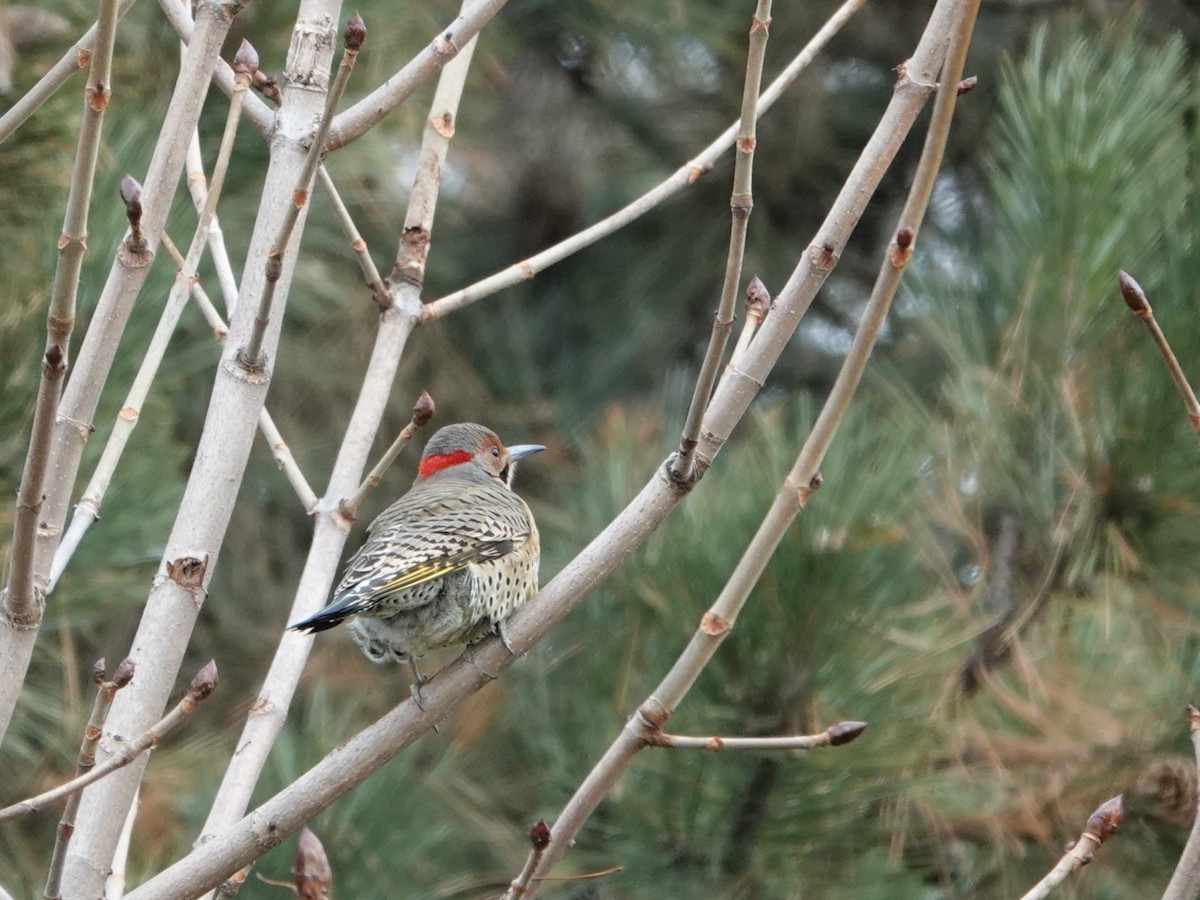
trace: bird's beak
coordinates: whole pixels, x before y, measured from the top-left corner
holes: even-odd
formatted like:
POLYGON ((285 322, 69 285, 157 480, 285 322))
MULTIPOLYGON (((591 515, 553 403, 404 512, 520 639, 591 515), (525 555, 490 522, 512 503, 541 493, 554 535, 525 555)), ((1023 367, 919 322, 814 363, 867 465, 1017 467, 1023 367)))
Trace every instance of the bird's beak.
POLYGON ((530 444, 524 444, 508 447, 508 462, 511 464, 531 455, 542 451, 546 449, 544 445, 530 444))

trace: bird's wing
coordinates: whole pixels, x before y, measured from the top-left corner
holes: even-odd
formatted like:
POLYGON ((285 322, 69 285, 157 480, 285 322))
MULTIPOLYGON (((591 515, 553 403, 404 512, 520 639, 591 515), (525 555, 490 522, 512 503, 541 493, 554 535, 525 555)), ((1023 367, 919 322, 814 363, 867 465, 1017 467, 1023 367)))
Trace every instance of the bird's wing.
POLYGON ((400 504, 388 509, 373 522, 369 539, 348 564, 334 596, 334 603, 344 596, 367 602, 388 598, 390 607, 397 611, 418 606, 427 601, 412 596, 410 603, 395 595, 426 582, 461 570, 472 564, 502 557, 522 545, 531 533, 531 525, 525 505, 505 488, 496 488, 497 498, 490 497, 491 491, 475 492, 440 503, 415 508, 400 504))

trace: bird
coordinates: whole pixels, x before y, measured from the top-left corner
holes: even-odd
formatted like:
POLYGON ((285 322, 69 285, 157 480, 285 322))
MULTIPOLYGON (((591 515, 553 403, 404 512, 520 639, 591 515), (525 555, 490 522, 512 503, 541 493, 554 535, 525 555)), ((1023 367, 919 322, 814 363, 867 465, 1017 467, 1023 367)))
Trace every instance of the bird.
POLYGON ((512 487, 517 462, 546 448, 535 443, 506 447, 494 432, 479 424, 461 423, 440 428, 426 443, 413 486, 374 520, 363 545, 349 561, 328 606, 289 629, 310 634, 327 630, 350 618, 349 633, 364 655, 374 663, 408 663, 413 673, 412 697, 421 705, 420 687, 426 682, 415 661, 429 650, 476 642, 495 632, 512 652, 504 626, 505 620, 537 594, 541 540, 531 510, 512 487))

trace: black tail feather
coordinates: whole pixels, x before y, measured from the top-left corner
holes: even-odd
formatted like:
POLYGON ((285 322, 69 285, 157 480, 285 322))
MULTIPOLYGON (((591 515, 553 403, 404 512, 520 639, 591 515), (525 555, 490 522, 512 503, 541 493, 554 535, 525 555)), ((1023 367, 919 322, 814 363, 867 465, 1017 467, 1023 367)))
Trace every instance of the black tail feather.
POLYGON ((356 601, 348 599, 336 600, 319 612, 307 619, 289 626, 288 630, 300 631, 305 633, 312 634, 330 629, 338 625, 348 618, 361 611, 364 605, 361 601, 356 601))

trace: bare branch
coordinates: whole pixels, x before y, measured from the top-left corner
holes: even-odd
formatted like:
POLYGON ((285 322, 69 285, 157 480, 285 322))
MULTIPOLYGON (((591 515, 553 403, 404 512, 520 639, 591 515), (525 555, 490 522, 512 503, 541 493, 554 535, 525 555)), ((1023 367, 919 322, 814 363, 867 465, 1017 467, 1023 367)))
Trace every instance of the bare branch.
POLYGON ((372 470, 351 496, 341 502, 339 508, 340 514, 353 521, 357 516, 358 508, 368 492, 378 486, 383 476, 402 449, 406 446, 418 429, 424 426, 434 416, 435 406, 433 399, 428 393, 423 391, 413 408, 411 420, 403 429, 372 470))
MULTIPOLYGON (((1198 807, 1191 831, 1173 875, 1163 895, 1163 900, 1193 900, 1200 892, 1200 807, 1198 807)), ((1200 772, 1200 709, 1189 703, 1187 707, 1188 724, 1196 760, 1198 772, 1200 772)))
MULTIPOLYGON (((96 766, 96 750, 113 698, 118 691, 129 683, 136 669, 133 661, 127 657, 117 668, 111 680, 105 680, 106 668, 104 659, 98 660, 93 667, 93 678, 98 688, 92 711, 88 721, 77 758, 76 777, 83 776, 96 766)), ((74 831, 79 794, 74 792, 68 800, 56 832, 56 838, 44 892, 44 900, 58 900, 61 895, 61 880, 66 851, 74 831)))
POLYGON ((712 751, 733 750, 765 751, 774 750, 811 750, 820 748, 841 746, 856 740, 868 726, 867 722, 849 721, 839 723, 817 734, 804 735, 755 737, 697 737, 677 735, 659 731, 655 732, 645 740, 648 747, 674 749, 691 749, 712 751))
POLYGON ((214 692, 219 680, 215 662, 210 660, 193 678, 178 704, 136 740, 106 760, 66 783, 36 796, 0 809, 0 822, 24 816, 48 806, 61 799, 77 792, 132 762, 141 754, 159 743, 166 734, 193 713, 196 707, 214 692))
MULTIPOLYGON (((54 95, 76 72, 89 65, 101 27, 99 19, 88 30, 32 88, 18 100, 0 118, 0 144, 13 134, 37 109, 54 95)), ((136 0, 120 0, 116 10, 116 22, 120 21, 136 0)))
MULTIPOLYGON (((632 222, 696 181, 712 169, 713 164, 735 141, 739 125, 736 121, 696 156, 661 183, 613 214, 572 236, 534 255, 475 283, 427 304, 424 309, 423 320, 435 319, 526 280, 632 222)), ((764 114, 848 21, 869 0, 846 0, 759 98, 758 115, 764 114)))
POLYGON ((1123 298, 1133 313, 1144 322, 1160 352, 1182 398, 1194 431, 1200 436, 1200 404, 1154 315, 1145 293, 1136 280, 1125 271, 1119 273, 1119 285, 1123 298))
POLYGON ((266 287, 262 294, 253 328, 245 345, 239 349, 236 358, 249 370, 262 370, 267 362, 262 353, 262 346, 273 304, 275 288, 282 270, 282 259, 299 218, 300 211, 308 205, 313 177, 320 161, 335 109, 340 101, 366 35, 365 24, 356 12, 348 21, 343 34, 344 51, 336 75, 327 95, 324 109, 294 190, 293 198, 266 260, 266 287))
POLYGON ((1091 862, 1095 851, 1110 837, 1115 833, 1124 820, 1123 795, 1118 795, 1105 802, 1092 813, 1078 841, 1072 842, 1054 868, 1035 886, 1022 896, 1021 900, 1042 900, 1074 871, 1091 862))
POLYGON ((359 138, 407 99, 425 78, 454 58, 505 5, 508 0, 476 0, 469 6, 465 5, 459 16, 436 36, 428 46, 410 60, 402 69, 365 97, 335 118, 326 151, 335 150, 359 138))
POLYGON ((765 51, 771 19, 771 0, 760 0, 751 21, 746 71, 736 147, 733 186, 730 204, 732 215, 731 231, 725 272, 718 309, 714 317, 710 338, 686 416, 678 452, 672 464, 673 477, 685 481, 691 471, 701 420, 708 403, 733 323, 735 298, 740 283, 749 218, 753 208, 752 173, 756 134, 757 111, 765 51))
POLYGON ((365 241, 362 237, 325 166, 318 167, 318 179, 328 195, 336 217, 359 264, 367 284, 381 312, 387 309, 391 301, 383 280, 371 257, 365 241))

